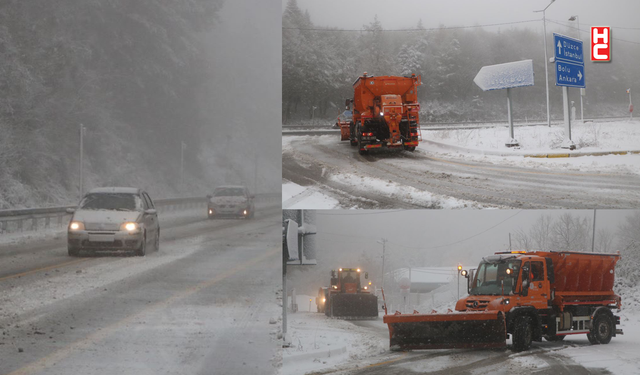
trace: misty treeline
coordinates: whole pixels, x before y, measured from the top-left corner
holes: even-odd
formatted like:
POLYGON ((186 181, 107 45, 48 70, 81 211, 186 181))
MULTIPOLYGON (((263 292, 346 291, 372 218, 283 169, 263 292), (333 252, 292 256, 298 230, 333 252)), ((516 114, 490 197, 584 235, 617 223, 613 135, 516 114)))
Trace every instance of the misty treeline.
MULTIPOLYGON (((624 221, 620 224, 616 230, 596 229, 596 235, 593 238, 593 218, 574 215, 570 213, 566 213, 555 219, 545 215, 539 217, 537 221, 529 228, 517 230, 513 237, 513 249, 567 251, 581 251, 590 252, 593 244, 593 251, 607 253, 620 252, 621 259, 617 266, 617 276, 636 285, 640 282, 640 212, 636 211, 626 216, 624 221)), ((598 223, 598 218, 596 213, 596 228, 598 223)))
MULTIPOLYGON (((519 28, 501 28, 494 31, 477 28, 425 30, 421 22, 405 25, 402 29, 416 30, 407 32, 386 30, 377 17, 365 25, 353 25, 352 29, 361 29, 365 31, 346 31, 314 25, 308 12, 299 8, 295 0, 289 0, 283 14, 282 44, 283 48, 283 123, 306 122, 313 118, 317 123, 331 121, 344 110, 345 99, 353 97, 352 83, 365 71, 372 76, 421 74, 423 83, 418 90, 421 107, 421 122, 490 120, 506 121, 506 92, 502 90, 483 92, 472 80, 483 66, 532 59, 536 86, 512 89, 514 119, 519 120, 546 119, 546 97, 544 79, 544 51, 541 33, 519 28)), ((640 45, 614 41, 614 55, 611 63, 598 64, 585 61, 585 74, 587 86, 585 101, 585 116, 628 116, 628 99, 626 89, 635 85, 640 77, 640 45)), ((562 89, 555 86, 554 64, 549 64, 550 108, 553 118, 562 118, 562 89)), ((553 57, 552 31, 577 38, 577 29, 547 23, 548 56, 553 57)), ((579 89, 570 89, 570 99, 575 101, 579 116, 579 89)), ((583 30, 582 38, 588 46, 588 37, 583 30)), ((426 14, 421 19, 427 21, 430 15, 426 14)))
MULTIPOLYGON (((178 185, 181 141, 196 149, 199 144, 203 125, 210 121, 202 103, 208 69, 201 49, 201 34, 213 28, 222 0, 142 0, 138 1, 122 0, 5 0, 0 3, 0 166, 0 208, 52 204, 77 199, 79 166, 79 126, 85 125, 85 186, 132 185, 154 190, 151 186, 165 186, 164 192, 170 192, 178 185)), ((192 174, 199 173, 199 165, 193 152, 185 155, 192 174)))

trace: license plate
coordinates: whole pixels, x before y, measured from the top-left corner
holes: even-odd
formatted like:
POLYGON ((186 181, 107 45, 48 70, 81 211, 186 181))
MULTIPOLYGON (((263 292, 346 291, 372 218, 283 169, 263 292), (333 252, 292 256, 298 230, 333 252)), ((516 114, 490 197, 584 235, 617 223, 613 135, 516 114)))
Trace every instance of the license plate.
POLYGON ((115 238, 115 234, 90 234, 89 237, 89 241, 92 242, 113 242, 115 238))

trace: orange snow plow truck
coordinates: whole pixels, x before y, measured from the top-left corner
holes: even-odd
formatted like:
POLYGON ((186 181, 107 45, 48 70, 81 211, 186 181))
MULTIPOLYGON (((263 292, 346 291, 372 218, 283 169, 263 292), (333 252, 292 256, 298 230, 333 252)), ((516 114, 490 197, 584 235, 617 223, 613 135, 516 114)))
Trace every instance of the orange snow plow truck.
POLYGON ((419 125, 419 105, 417 99, 417 88, 421 83, 421 77, 414 74, 410 77, 384 76, 375 77, 368 76, 366 72, 354 82, 354 98, 346 101, 347 109, 353 103, 353 114, 350 122, 338 119, 337 123, 341 130, 341 140, 349 140, 352 146, 358 146, 360 155, 376 148, 402 148, 413 152, 421 137, 419 125))
POLYGON ((615 327, 620 324, 620 318, 612 313, 612 309, 620 309, 621 299, 613 290, 615 266, 620 256, 615 254, 569 252, 515 251, 498 253, 483 259, 476 270, 462 271, 462 275, 468 278, 468 296, 459 300, 455 307, 456 312, 424 314, 404 314, 384 315, 383 321, 388 324, 391 350, 457 348, 486 348, 507 347, 506 340, 512 335, 512 350, 517 351, 527 350, 533 341, 561 341, 568 335, 586 334, 591 344, 608 344, 613 337, 623 332, 615 327))

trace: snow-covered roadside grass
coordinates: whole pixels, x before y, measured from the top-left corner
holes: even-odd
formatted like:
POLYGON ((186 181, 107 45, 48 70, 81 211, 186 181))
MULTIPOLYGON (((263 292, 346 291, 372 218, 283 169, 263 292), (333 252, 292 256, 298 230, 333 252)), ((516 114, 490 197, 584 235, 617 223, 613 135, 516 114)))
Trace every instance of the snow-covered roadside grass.
MULTIPOLYGON (((609 173, 640 174, 640 155, 636 154, 573 157, 567 158, 529 158, 522 155, 529 154, 567 153, 568 151, 559 147, 564 135, 563 129, 558 127, 534 126, 516 128, 515 133, 520 145, 520 149, 509 149, 504 145, 508 129, 501 127, 474 129, 462 129, 433 131, 423 130, 423 138, 440 143, 446 146, 461 147, 459 150, 422 143, 417 150, 438 153, 451 157, 480 162, 532 168, 542 168, 556 171, 560 170, 609 173), (502 153, 502 155, 494 155, 490 153, 502 153)), ((579 146, 578 150, 569 153, 603 152, 640 150, 640 123, 619 121, 606 123, 573 123, 572 128, 572 139, 579 146)))
MULTIPOLYGON (((282 375, 298 375, 337 367, 348 362, 356 362, 385 353, 388 349, 388 343, 369 330, 355 325, 348 321, 329 318, 323 314, 315 312, 315 305, 311 296, 297 295, 297 300, 302 311, 288 314, 288 339, 291 343, 291 347, 283 349, 283 360, 282 375), (312 299, 312 312, 307 311, 309 299, 312 299)), ((385 327, 380 317, 376 322, 385 327)))
POLYGON ((328 209, 339 208, 339 202, 335 199, 320 192, 314 187, 306 187, 287 181, 283 181, 282 188, 282 209, 297 209, 301 208, 308 209, 328 209))
MULTIPOLYGON (((636 121, 632 122, 627 121, 605 122, 588 122, 584 124, 577 121, 572 124, 572 139, 580 151, 588 151, 640 149, 640 123, 636 121)), ((506 126, 488 128, 444 130, 433 131, 423 130, 423 137, 437 142, 482 150, 509 150, 504 146, 508 136, 508 130, 506 126)), ((564 138, 564 129, 560 126, 549 127, 542 125, 515 128, 514 133, 520 144, 520 150, 531 152, 538 152, 561 151, 560 147, 564 138)))

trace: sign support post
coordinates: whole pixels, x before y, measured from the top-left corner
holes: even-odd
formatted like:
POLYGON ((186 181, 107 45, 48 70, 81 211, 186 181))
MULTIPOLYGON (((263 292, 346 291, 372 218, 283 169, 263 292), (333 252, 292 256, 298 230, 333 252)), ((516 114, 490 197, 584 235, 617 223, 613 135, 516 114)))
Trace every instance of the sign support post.
POLYGON ((519 147, 519 142, 515 139, 513 121, 511 93, 510 88, 519 87, 533 86, 534 82, 533 65, 532 60, 522 60, 522 61, 486 66, 482 67, 474 79, 474 82, 484 91, 503 89, 507 89, 507 112, 509 128, 509 138, 505 144, 508 147, 519 147))
POLYGON ((565 128, 565 139, 562 144, 561 148, 566 148, 575 149, 575 145, 571 138, 571 119, 569 106, 568 91, 568 87, 564 86, 562 87, 563 99, 564 122, 565 128))
POLYGON ((507 93, 507 108, 508 112, 509 132, 509 140, 506 144, 507 147, 512 147, 519 146, 519 144, 514 135, 514 130, 512 112, 511 90, 512 89, 508 88, 506 89, 507 93))
MULTIPOLYGON (((585 88, 584 60, 583 55, 583 44, 581 40, 554 33, 554 45, 556 76, 556 86, 562 86, 563 90, 563 106, 565 130, 565 138, 560 147, 573 150, 577 147, 571 138, 571 114, 569 106, 568 87, 585 88)), ((581 117, 582 113, 582 89, 581 91, 581 117)))

